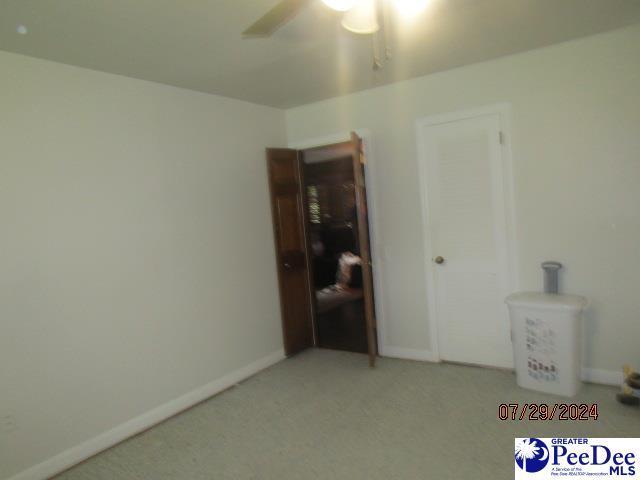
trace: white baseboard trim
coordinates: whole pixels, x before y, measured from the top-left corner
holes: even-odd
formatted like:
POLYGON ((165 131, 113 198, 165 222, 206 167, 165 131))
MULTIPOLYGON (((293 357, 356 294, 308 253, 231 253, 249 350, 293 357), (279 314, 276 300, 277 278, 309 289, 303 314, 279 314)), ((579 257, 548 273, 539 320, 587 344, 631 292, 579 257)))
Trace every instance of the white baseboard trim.
MULTIPOLYGON (((380 355, 386 357, 419 361, 436 362, 440 362, 440 359, 429 350, 413 349, 389 346, 380 347, 380 355)), ((621 386, 623 379, 622 371, 616 371, 588 368, 583 368, 581 377, 584 382, 598 384, 614 386, 621 386)))
POLYGON ((439 362, 440 360, 434 353, 428 350, 404 348, 400 347, 385 346, 380 349, 380 355, 384 357, 421 361, 434 362, 439 362))
POLYGON ((623 381, 623 375, 622 371, 614 371, 597 369, 587 368, 582 368, 582 379, 584 382, 607 385, 617 386, 621 386, 623 381))
POLYGON ((130 420, 83 443, 71 448, 8 479, 9 480, 45 480, 128 438, 133 436, 153 426, 234 385, 285 358, 284 350, 280 349, 248 365, 228 374, 201 387, 130 420))

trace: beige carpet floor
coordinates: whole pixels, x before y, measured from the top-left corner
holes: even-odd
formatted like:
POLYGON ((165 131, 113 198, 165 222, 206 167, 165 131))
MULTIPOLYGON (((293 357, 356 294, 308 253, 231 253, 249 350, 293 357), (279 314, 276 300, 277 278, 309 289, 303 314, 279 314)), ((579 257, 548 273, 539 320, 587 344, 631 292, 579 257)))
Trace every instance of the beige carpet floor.
POLYGON ((618 405, 613 388, 586 384, 574 402, 598 403, 600 416, 597 421, 500 421, 497 417, 499 403, 566 402, 563 398, 526 391, 517 387, 511 372, 445 364, 433 364, 382 358, 375 369, 369 369, 364 355, 324 350, 310 350, 273 366, 233 388, 81 464, 59 476, 57 480, 139 480, 350 479, 512 479, 514 474, 513 439, 517 436, 640 436, 640 409, 618 405))

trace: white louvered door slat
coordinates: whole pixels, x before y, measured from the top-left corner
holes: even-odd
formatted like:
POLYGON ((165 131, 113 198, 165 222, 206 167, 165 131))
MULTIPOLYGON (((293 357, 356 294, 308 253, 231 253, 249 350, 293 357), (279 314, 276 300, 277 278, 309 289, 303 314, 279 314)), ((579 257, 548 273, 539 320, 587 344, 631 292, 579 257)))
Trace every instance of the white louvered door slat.
POLYGON ((500 116, 495 113, 472 118, 421 127, 421 141, 426 163, 428 226, 433 256, 441 256, 446 260, 441 264, 432 263, 435 293, 439 351, 442 359, 475 364, 504 367, 512 367, 512 356, 507 312, 503 302, 507 293, 507 251, 502 163, 500 140, 500 116))

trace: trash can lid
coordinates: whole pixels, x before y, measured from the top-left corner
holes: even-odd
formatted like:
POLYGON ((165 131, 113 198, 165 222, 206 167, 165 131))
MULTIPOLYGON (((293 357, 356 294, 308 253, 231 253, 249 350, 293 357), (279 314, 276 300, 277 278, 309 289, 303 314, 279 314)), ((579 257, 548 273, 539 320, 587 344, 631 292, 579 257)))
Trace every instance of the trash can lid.
POLYGON ((586 298, 577 295, 551 294, 536 292, 520 292, 509 295, 505 301, 509 306, 513 306, 547 310, 578 311, 586 307, 588 302, 586 298))

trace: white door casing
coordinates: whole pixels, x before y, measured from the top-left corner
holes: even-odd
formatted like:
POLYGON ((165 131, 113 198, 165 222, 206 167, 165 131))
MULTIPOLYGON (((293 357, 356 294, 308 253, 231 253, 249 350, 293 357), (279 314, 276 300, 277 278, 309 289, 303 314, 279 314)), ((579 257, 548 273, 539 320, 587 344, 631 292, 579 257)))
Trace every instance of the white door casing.
POLYGON ((513 289, 513 235, 510 154, 503 141, 506 136, 506 110, 503 105, 482 110, 422 119, 417 124, 419 159, 423 194, 424 230, 430 330, 433 352, 443 360, 509 368, 513 366, 509 321, 504 299, 513 289), (438 256, 444 257, 444 263, 438 264, 433 261, 438 256))

